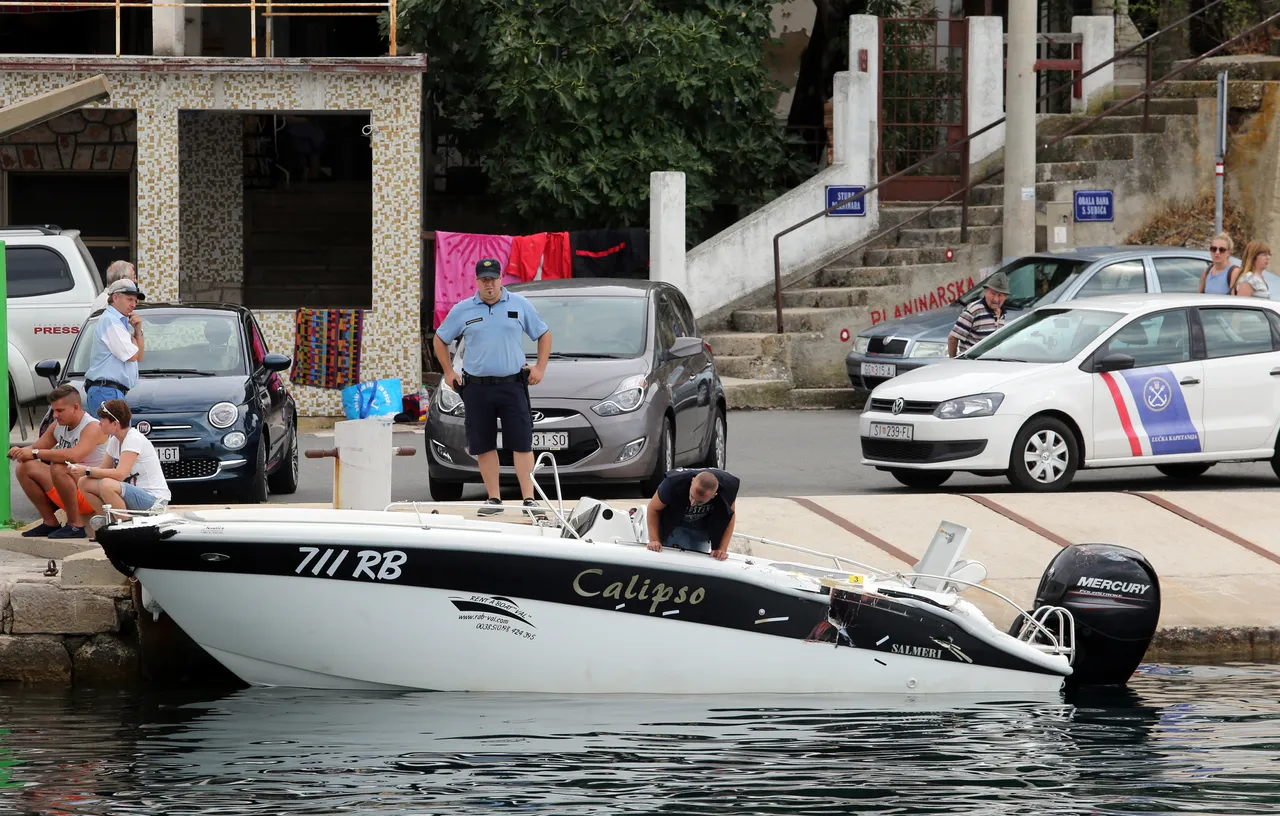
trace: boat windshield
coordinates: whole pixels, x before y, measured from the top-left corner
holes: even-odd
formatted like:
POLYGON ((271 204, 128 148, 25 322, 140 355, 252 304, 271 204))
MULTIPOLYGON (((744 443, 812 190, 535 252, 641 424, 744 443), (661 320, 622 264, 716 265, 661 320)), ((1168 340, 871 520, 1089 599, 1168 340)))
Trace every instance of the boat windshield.
POLYGON ((1043 308, 1033 312, 991 335, 960 356, 965 359, 1039 363, 1062 363, 1072 359, 1124 315, 1120 312, 1078 308, 1043 308))

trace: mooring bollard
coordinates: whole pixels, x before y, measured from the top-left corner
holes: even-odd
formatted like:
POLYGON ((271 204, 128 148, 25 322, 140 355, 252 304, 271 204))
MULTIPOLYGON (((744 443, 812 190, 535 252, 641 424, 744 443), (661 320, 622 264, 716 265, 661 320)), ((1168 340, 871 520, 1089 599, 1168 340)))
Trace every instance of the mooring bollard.
POLYGON ((336 509, 382 510, 391 503, 392 457, 416 455, 415 447, 392 446, 392 424, 379 418, 337 422, 335 426, 335 448, 309 450, 303 455, 312 459, 330 458, 334 459, 333 504, 336 509))

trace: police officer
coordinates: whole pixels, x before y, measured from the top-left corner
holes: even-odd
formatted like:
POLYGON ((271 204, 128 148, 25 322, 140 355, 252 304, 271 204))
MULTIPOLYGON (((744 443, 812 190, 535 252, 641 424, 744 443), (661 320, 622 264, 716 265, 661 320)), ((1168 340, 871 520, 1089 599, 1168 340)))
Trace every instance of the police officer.
POLYGON ((537 384, 543 378, 551 349, 551 335, 547 326, 527 299, 500 286, 501 266, 495 259, 483 259, 476 266, 476 294, 455 304, 435 333, 433 348, 443 371, 443 381, 459 393, 465 407, 465 423, 469 453, 476 458, 489 499, 478 515, 494 515, 502 512, 499 494, 498 421, 500 417, 505 448, 511 451, 525 507, 537 508, 533 488, 532 418, 527 386, 537 384), (465 338, 464 371, 459 375, 453 368, 447 346, 460 337, 465 338), (537 363, 531 368, 526 365, 521 333, 537 341, 537 363))

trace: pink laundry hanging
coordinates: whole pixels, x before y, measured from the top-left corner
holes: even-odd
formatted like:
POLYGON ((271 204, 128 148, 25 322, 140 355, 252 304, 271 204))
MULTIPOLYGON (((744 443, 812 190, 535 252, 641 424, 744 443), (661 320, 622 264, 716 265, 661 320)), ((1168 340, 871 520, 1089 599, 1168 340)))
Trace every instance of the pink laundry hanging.
POLYGON ((435 231, 435 300, 433 328, 438 328, 452 306, 475 293, 475 267, 477 262, 486 258, 497 259, 505 270, 508 263, 513 236, 459 233, 435 231))

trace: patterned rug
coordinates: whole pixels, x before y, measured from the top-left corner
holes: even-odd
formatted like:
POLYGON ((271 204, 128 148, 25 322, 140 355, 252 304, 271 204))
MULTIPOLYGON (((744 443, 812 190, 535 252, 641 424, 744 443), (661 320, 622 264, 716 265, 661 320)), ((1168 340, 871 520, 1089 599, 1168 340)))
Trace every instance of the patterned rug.
POLYGON ((291 378, 294 384, 333 389, 337 389, 360 382, 360 353, 363 323, 363 310, 332 309, 327 310, 298 308, 296 315, 295 350, 291 378))

